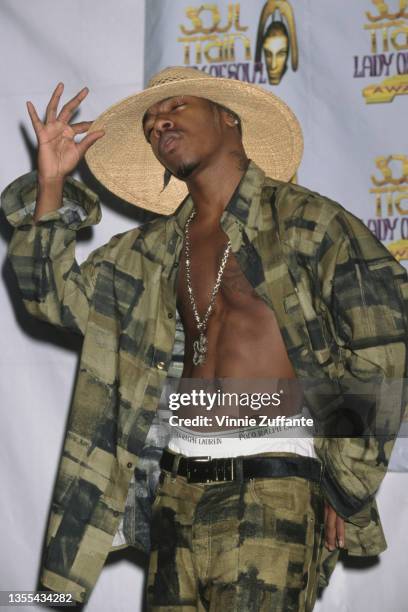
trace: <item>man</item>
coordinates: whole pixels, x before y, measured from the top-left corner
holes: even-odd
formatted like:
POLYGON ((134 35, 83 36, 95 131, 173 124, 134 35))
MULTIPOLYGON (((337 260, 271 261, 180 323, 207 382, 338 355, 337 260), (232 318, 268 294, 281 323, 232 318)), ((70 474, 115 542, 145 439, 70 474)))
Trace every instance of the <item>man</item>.
MULTIPOLYGON (((83 90, 57 113, 62 87, 58 86, 49 103, 44 125, 30 102, 28 108, 39 143, 38 194, 34 191, 36 177, 30 174, 9 185, 2 198, 8 220, 16 226, 9 251, 28 312, 85 335, 77 386, 48 529, 41 582, 53 590, 71 591, 77 601, 87 601, 108 554, 121 539, 132 486, 137 489, 148 436, 172 360, 178 308, 185 335, 184 379, 313 379, 324 389, 336 387, 335 401, 314 399, 309 407, 324 422, 330 406, 342 400, 343 383, 377 376, 403 378, 406 372, 406 272, 360 222, 338 204, 304 188, 288 183, 300 162, 302 147, 301 131, 293 114, 279 98, 248 84, 216 78, 188 68, 169 68, 154 77, 146 90, 111 107, 96 122, 82 142, 76 145, 73 135, 90 130, 90 124, 69 125, 70 116, 87 93, 83 90), (86 150, 89 165, 101 183, 129 201, 168 215, 112 238, 79 267, 74 258, 75 232, 101 218, 95 195, 67 177, 86 150)), ((152 547, 148 580, 149 609, 312 610, 318 584, 326 582, 343 545, 353 555, 377 554, 386 548, 374 496, 384 475, 394 439, 385 443, 373 438, 316 438, 313 447, 296 444, 290 450, 272 440, 258 452, 256 445, 238 446, 216 459, 198 457, 188 445, 182 447, 190 457, 165 448, 161 460, 162 473, 153 506, 152 547)))

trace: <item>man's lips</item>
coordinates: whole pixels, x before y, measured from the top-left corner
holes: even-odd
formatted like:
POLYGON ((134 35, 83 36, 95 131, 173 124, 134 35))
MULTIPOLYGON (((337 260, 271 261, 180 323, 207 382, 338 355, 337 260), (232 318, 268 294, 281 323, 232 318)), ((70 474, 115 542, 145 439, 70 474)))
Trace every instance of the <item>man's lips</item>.
POLYGON ((175 131, 168 131, 160 136, 158 144, 158 150, 160 154, 168 153, 175 146, 177 142, 180 138, 180 134, 175 131))

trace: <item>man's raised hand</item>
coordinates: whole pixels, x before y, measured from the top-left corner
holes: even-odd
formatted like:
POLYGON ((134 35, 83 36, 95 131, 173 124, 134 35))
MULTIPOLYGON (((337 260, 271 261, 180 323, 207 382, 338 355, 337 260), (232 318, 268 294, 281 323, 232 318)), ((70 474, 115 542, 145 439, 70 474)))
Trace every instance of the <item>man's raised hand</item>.
POLYGON ((93 123, 86 121, 70 125, 69 121, 75 111, 89 92, 87 87, 83 88, 79 93, 66 103, 58 114, 58 107, 64 87, 63 83, 59 83, 55 89, 47 106, 45 122, 41 121, 34 106, 31 101, 27 101, 27 108, 38 142, 38 179, 40 183, 57 182, 63 182, 67 175, 72 172, 91 145, 104 135, 104 130, 98 130, 87 135, 79 142, 75 142, 74 136, 87 132, 93 123))

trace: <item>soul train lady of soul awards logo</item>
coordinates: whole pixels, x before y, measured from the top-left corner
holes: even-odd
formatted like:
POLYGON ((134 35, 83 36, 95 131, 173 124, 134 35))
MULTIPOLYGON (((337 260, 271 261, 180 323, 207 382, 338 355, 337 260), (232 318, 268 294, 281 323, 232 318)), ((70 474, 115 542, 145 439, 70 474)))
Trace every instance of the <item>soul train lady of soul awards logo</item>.
POLYGON ((254 44, 248 31, 250 27, 241 24, 241 3, 231 3, 220 6, 214 3, 203 3, 196 7, 189 6, 184 13, 188 23, 179 25, 181 35, 177 39, 183 46, 184 65, 191 65, 218 77, 234 78, 247 82, 263 84, 278 85, 287 71, 289 59, 292 70, 296 72, 298 65, 298 48, 294 12, 288 0, 269 0, 263 6, 258 24, 257 34, 254 44))
POLYGON ((387 156, 375 157, 376 173, 371 176, 372 185, 369 192, 374 196, 375 216, 367 220, 367 226, 387 247, 397 260, 408 260, 408 155, 402 154, 395 154, 387 156))
POLYGON ((380 0, 371 0, 375 9, 364 12, 367 22, 364 27, 368 35, 370 53, 362 56, 354 55, 354 78, 376 78, 375 82, 363 88, 362 93, 367 103, 392 102, 397 95, 408 94, 408 0, 391 0, 387 2, 380 0))

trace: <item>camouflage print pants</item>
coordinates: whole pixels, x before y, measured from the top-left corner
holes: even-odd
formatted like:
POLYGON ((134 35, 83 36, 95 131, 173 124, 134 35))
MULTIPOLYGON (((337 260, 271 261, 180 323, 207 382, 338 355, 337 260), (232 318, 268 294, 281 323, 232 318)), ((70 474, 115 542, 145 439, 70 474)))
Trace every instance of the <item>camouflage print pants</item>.
MULTIPOLYGON (((209 610, 216 612, 280 612, 311 611, 315 603, 324 546, 324 502, 319 484, 299 477, 260 478, 239 482, 187 483, 186 478, 162 471, 157 494, 153 505, 152 544, 147 587, 148 611, 181 611, 188 612, 209 610)), ((266 453, 271 456, 284 453, 266 453)))

